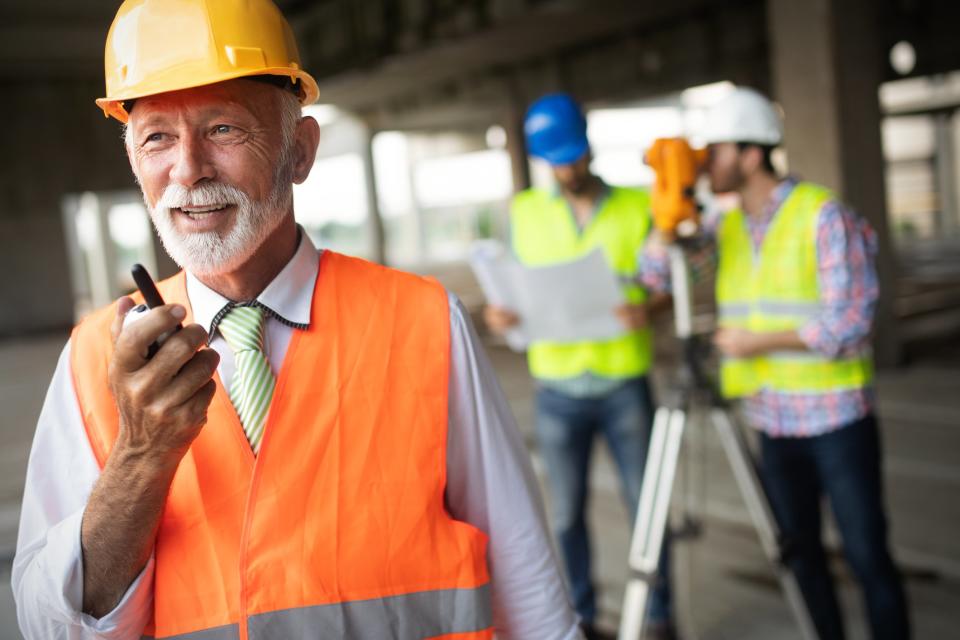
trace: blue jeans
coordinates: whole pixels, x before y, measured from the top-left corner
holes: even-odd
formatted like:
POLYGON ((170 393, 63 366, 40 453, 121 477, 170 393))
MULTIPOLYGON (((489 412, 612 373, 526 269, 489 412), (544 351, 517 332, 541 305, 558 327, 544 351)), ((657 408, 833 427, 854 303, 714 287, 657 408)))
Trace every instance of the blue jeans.
POLYGON ((876 418, 869 416, 832 432, 809 438, 773 438, 764 434, 761 439, 762 473, 770 501, 788 545, 787 561, 796 576, 821 640, 838 640, 844 638, 841 615, 821 540, 821 498, 824 493, 829 499, 843 542, 845 556, 862 587, 873 639, 904 640, 910 635, 906 601, 900 577, 889 552, 882 491, 880 438, 876 418))
MULTIPOLYGON (((575 607, 585 624, 592 624, 596 616, 596 597, 591 575, 590 540, 585 518, 589 466, 594 436, 602 433, 616 463, 620 479, 622 496, 627 505, 632 527, 636 517, 653 418, 653 404, 647 377, 628 380, 608 394, 595 398, 574 398, 548 388, 538 389, 536 400, 536 428, 540 450, 545 460, 552 500, 553 527, 565 565, 575 607)), ((667 622, 671 617, 667 559, 669 555, 665 544, 661 560, 661 578, 652 593, 649 613, 651 622, 667 622)))

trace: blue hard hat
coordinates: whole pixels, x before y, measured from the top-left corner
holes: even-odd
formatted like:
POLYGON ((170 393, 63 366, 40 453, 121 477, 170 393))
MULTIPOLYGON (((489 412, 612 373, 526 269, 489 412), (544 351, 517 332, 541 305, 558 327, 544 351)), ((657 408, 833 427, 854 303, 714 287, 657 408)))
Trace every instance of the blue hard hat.
POLYGON ((578 104, 568 94, 558 93, 543 96, 533 103, 527 111, 524 127, 528 151, 532 155, 543 159, 552 165, 565 165, 573 163, 583 157, 589 149, 586 120, 578 104))

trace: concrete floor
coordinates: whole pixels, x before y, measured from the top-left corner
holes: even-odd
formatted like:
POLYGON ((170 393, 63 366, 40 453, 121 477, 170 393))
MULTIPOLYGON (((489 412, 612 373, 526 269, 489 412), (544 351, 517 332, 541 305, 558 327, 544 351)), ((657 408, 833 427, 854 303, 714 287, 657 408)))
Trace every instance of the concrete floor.
MULTIPOLYGON (((917 639, 960 638, 960 501, 956 497, 960 491, 960 344, 954 342, 928 352, 908 368, 879 374, 880 407, 886 455, 885 465, 895 553, 906 576, 917 639)), ((709 429, 693 428, 684 455, 685 466, 677 476, 682 479, 690 472, 689 492, 678 484, 675 503, 688 496, 703 524, 702 535, 675 545, 675 577, 679 623, 685 639, 775 640, 799 638, 769 566, 761 552, 715 436, 709 429)), ((9 569, 14 547, 24 472, 35 422, 65 334, 0 342, 0 403, 5 409, 3 430, 6 446, 0 449, 0 640, 19 638, 9 584, 9 569)), ((617 494, 617 481, 605 449, 597 447, 592 479, 594 489, 590 507, 604 624, 614 629, 620 614, 628 541, 626 514, 617 494)), ((497 346, 489 351, 541 472, 532 436, 532 386, 521 357, 497 346)), ((858 591, 838 558, 837 573, 852 640, 866 638, 858 591)))

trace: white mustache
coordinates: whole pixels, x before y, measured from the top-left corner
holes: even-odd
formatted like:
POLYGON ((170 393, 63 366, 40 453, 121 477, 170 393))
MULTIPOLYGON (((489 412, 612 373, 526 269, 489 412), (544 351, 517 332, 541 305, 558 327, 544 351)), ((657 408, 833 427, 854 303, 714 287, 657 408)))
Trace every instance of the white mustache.
POLYGON ((179 184, 170 184, 164 191, 156 205, 156 209, 168 211, 174 209, 185 207, 206 207, 216 205, 238 205, 242 206, 250 204, 250 198, 241 190, 233 186, 216 182, 208 182, 189 189, 179 184))

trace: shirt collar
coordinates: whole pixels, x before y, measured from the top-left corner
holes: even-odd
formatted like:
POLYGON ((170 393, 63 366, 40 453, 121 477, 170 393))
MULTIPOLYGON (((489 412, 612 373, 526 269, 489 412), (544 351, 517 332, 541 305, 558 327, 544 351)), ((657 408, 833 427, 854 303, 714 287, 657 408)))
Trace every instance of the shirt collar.
MULTIPOLYGON (((591 220, 603 208, 612 194, 613 188, 601 178, 597 175, 597 179, 600 185, 600 190, 594 203, 593 209, 591 213, 591 220)), ((569 200, 563 194, 558 184, 554 184, 550 189, 549 193, 552 198, 562 200, 572 214, 573 210, 569 200)))
POLYGON ((191 273, 187 272, 187 292, 196 323, 207 328, 211 340, 221 317, 233 307, 255 304, 264 308, 267 313, 279 321, 292 327, 303 329, 309 328, 314 288, 319 270, 320 253, 301 227, 299 245, 294 255, 281 271, 253 301, 231 301, 205 285, 191 273))
POLYGON ((774 189, 763 211, 763 218, 769 220, 778 211, 796 186, 799 181, 795 176, 787 176, 779 182, 779 183, 774 189))
MULTIPOLYGON (((600 177, 596 176, 597 180, 600 185, 600 190, 598 194, 597 203, 602 203, 607 198, 608 198, 613 188, 600 177)), ((549 188, 548 192, 552 198, 565 198, 559 185, 555 181, 549 188)))

